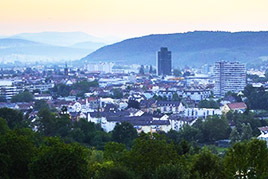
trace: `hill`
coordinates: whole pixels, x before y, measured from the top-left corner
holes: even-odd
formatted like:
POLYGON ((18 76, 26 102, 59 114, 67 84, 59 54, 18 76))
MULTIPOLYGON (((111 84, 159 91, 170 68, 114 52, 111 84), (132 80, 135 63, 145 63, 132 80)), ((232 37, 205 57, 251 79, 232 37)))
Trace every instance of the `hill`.
POLYGON ((32 41, 20 39, 12 39, 6 38, 4 39, 0 39, 0 63, 8 63, 16 61, 24 63, 37 61, 42 63, 43 62, 58 62, 63 60, 66 61, 73 60, 77 60, 86 55, 91 50, 84 49, 72 48, 68 47, 54 46, 32 41))
POLYGON ((268 56, 268 32, 234 32, 236 33, 216 31, 218 32, 206 31, 195 31, 193 32, 170 34, 161 34, 151 35, 135 38, 128 39, 114 44, 103 47, 81 59, 83 61, 111 61, 129 64, 151 64, 155 65, 156 53, 161 47, 168 47, 172 52, 173 66, 196 65, 201 65, 205 63, 212 63, 219 60, 239 61, 247 63, 247 62, 256 61, 259 57, 268 56))
POLYGON ((33 41, 51 45, 60 46, 69 46, 73 45, 77 43, 88 41, 93 42, 102 42, 102 39, 99 38, 82 32, 41 32, 39 33, 23 33, 12 36, 9 38, 21 39, 33 41))
POLYGON ((97 49, 102 47, 106 45, 105 43, 98 42, 84 41, 86 42, 81 42, 74 44, 71 46, 69 47, 76 48, 87 49, 89 50, 94 49, 93 51, 97 50, 97 49))

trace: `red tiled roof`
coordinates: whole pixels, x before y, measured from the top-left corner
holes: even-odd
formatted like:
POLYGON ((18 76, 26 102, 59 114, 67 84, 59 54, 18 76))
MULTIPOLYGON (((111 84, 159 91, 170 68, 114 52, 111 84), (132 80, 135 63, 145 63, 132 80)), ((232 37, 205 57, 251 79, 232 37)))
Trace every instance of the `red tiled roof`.
POLYGON ((231 103, 227 104, 228 106, 231 110, 238 109, 246 109, 247 107, 245 103, 243 102, 240 102, 236 103, 231 103))

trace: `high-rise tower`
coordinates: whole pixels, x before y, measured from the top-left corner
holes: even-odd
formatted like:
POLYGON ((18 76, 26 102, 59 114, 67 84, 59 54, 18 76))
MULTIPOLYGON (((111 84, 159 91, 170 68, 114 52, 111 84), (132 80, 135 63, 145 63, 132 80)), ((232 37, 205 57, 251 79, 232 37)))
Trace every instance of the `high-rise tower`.
POLYGON ((156 58, 157 64, 157 75, 171 75, 171 51, 168 51, 168 48, 164 47, 161 47, 160 51, 158 52, 157 53, 157 60, 156 58))

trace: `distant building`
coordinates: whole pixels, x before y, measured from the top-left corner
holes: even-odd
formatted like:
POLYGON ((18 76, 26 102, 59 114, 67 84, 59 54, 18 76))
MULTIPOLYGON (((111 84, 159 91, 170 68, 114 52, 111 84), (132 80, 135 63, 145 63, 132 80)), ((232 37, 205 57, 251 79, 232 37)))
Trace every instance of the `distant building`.
POLYGON ((230 111, 236 111, 240 113, 242 113, 246 111, 247 107, 247 105, 243 102, 238 102, 234 103, 230 103, 226 104, 222 107, 223 114, 224 112, 225 114, 229 112, 230 111))
POLYGON ((97 63, 91 63, 86 65, 87 70, 91 72, 95 71, 96 72, 112 73, 113 67, 114 67, 114 63, 110 62, 101 62, 97 63))
POLYGON ((67 76, 69 75, 69 70, 67 66, 67 62, 65 65, 64 71, 64 75, 67 76))
POLYGON ((260 130, 261 133, 262 134, 257 137, 258 139, 266 141, 267 146, 268 148, 268 126, 265 126, 257 128, 260 130))
POLYGON ((0 96, 2 96, 6 98, 8 100, 10 100, 12 97, 13 96, 17 94, 21 91, 23 91, 23 89, 20 89, 15 86, 14 85, 12 81, 10 80, 0 80, 0 96))
POLYGON ((215 63, 214 71, 215 83, 214 90, 214 94, 218 97, 224 97, 225 94, 229 91, 237 93, 243 90, 246 85, 246 70, 245 65, 238 62, 230 62, 223 61, 219 62, 215 63))
POLYGON ((164 47, 162 47, 158 53, 157 51, 157 75, 171 75, 171 65, 172 67, 171 62, 172 64, 171 59, 171 51, 168 51, 168 48, 164 47))

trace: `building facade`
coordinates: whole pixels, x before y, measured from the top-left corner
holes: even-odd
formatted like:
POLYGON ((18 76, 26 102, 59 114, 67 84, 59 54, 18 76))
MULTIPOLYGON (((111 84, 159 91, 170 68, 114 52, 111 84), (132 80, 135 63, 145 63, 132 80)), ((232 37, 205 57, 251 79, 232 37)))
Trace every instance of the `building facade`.
POLYGON ((171 51, 168 51, 168 48, 164 47, 162 47, 158 53, 157 51, 157 60, 156 58, 157 64, 157 75, 171 75, 171 65, 172 67, 171 62, 172 64, 171 59, 171 51))
POLYGON ((246 85, 246 70, 245 65, 238 62, 232 62, 220 61, 222 62, 217 62, 215 63, 214 72, 215 84, 214 88, 214 92, 215 96, 220 97, 224 97, 225 94, 229 91, 237 93, 240 91, 244 90, 244 88, 246 85))

